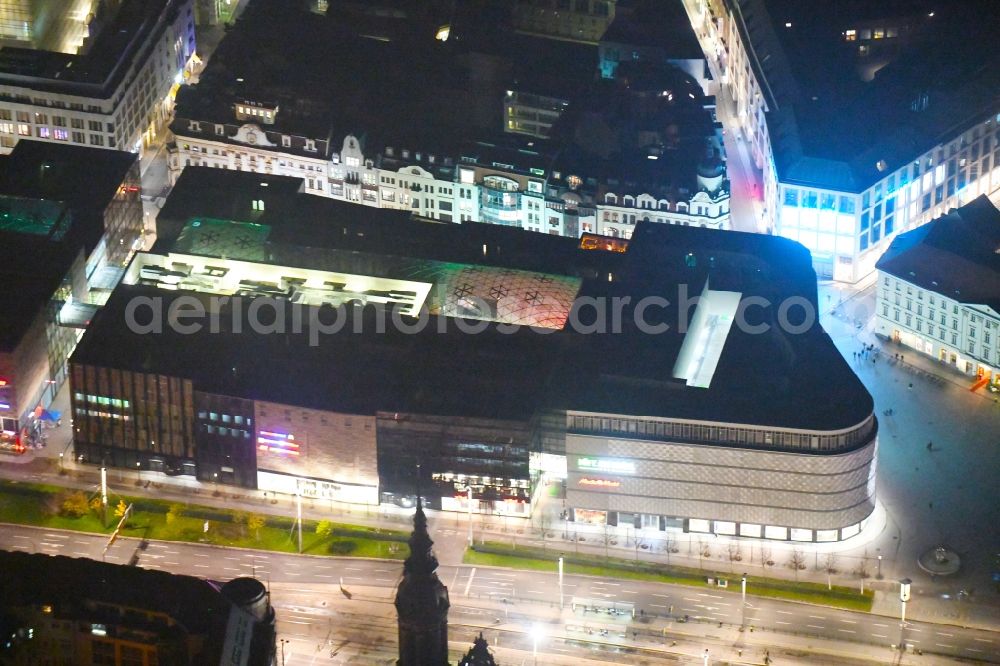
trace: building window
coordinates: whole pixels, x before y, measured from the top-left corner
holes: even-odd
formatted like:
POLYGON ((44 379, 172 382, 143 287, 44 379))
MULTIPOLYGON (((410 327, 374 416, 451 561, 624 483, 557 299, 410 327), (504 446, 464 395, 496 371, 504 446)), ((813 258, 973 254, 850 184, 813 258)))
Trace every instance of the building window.
POLYGON ((263 199, 256 199, 252 201, 252 209, 255 211, 265 211, 265 203, 263 199))

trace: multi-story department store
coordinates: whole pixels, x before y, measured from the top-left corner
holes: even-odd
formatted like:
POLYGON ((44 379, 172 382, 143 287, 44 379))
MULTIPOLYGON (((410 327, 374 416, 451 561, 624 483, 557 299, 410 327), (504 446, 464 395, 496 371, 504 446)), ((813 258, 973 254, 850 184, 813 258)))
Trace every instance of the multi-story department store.
POLYGON ((526 515, 543 479, 563 479, 572 521, 807 541, 844 539, 856 533, 874 509, 877 427, 871 398, 817 322, 801 313, 817 306, 815 277, 807 251, 784 238, 642 223, 630 241, 592 236, 577 240, 482 224, 452 225, 419 220, 402 211, 371 210, 302 193, 302 179, 193 168, 186 170, 158 220, 158 245, 136 256, 118 290, 90 326, 71 360, 76 453, 89 463, 179 471, 210 481, 366 504, 410 501, 419 486, 434 508, 465 510, 471 488, 474 510, 526 515), (198 330, 144 330, 154 308, 196 307, 194 296, 210 316, 198 330), (346 304, 342 325, 335 328, 332 307, 346 304))

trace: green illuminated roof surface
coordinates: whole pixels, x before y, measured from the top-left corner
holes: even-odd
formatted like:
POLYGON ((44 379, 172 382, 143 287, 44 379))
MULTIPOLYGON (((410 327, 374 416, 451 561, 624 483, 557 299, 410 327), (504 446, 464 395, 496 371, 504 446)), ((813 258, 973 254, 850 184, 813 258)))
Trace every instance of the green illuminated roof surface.
POLYGON ((57 201, 6 196, 0 196, 0 230, 48 237, 53 240, 61 240, 69 229, 72 217, 65 205, 57 201))
POLYGON ((177 240, 175 251, 207 256, 220 257, 248 261, 267 261, 266 241, 271 231, 271 226, 212 218, 193 218, 185 226, 177 240))

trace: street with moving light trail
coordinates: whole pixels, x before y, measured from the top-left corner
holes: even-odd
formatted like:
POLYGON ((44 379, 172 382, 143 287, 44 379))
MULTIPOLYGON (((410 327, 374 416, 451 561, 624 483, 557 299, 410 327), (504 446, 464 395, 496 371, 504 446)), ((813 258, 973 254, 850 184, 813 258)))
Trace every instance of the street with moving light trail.
MULTIPOLYGON (((902 630, 906 641, 924 653, 906 657, 914 663, 941 663, 945 657, 1000 663, 1000 638, 993 632, 916 621, 901 629, 898 619, 751 596, 744 609, 739 592, 635 581, 565 575, 563 586, 564 609, 559 609, 560 590, 556 572, 514 571, 485 567, 441 565, 439 575, 451 594, 450 635, 455 649, 468 645, 481 629, 493 644, 497 639, 505 663, 520 663, 534 648, 530 627, 541 622, 545 634, 537 650, 546 655, 545 663, 569 663, 588 659, 613 663, 675 663, 699 656, 707 647, 715 659, 738 663, 761 663, 764 648, 777 663, 893 663, 898 656, 889 646, 899 644, 902 630), (635 620, 630 614, 612 615, 594 608, 635 609, 635 620)), ((220 580, 252 575, 270 583, 287 664, 393 662, 397 635, 391 597, 402 572, 400 562, 281 554, 183 543, 151 542, 142 547, 141 541, 123 538, 107 551, 105 561, 122 564, 134 561, 147 568, 220 580)), ((8 549, 100 559, 107 537, 21 526, 1 525, 0 540, 8 549)))

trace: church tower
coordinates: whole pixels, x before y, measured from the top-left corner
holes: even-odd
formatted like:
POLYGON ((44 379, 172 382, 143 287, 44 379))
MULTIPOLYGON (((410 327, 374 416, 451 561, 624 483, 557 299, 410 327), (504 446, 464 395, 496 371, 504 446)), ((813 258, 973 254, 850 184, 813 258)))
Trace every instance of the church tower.
POLYGON ((433 543, 427 531, 427 522, 422 506, 422 500, 418 498, 413 531, 409 541, 410 553, 404 563, 403 577, 397 589, 395 604, 398 616, 399 658, 396 666, 448 666, 447 612, 450 606, 447 589, 435 574, 438 563, 432 552, 433 543))

